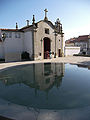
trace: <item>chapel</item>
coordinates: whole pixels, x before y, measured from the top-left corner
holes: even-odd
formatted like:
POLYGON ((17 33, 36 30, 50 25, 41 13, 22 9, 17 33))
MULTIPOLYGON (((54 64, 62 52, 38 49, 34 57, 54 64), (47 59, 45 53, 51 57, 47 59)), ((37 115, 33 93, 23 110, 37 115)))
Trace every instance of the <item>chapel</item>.
POLYGON ((21 61, 22 57, 22 53, 28 53, 30 60, 35 60, 50 59, 58 57, 60 57, 64 56, 64 34, 62 29, 62 25, 59 19, 59 17, 56 21, 54 25, 50 20, 48 20, 47 14, 48 10, 46 8, 45 11, 45 15, 44 19, 37 22, 35 20, 35 16, 33 15, 32 23, 30 26, 29 21, 28 19, 25 27, 19 29, 18 27, 18 23, 16 23, 16 28, 14 29, 0 29, 0 59, 5 59, 6 62, 13 61, 21 61))

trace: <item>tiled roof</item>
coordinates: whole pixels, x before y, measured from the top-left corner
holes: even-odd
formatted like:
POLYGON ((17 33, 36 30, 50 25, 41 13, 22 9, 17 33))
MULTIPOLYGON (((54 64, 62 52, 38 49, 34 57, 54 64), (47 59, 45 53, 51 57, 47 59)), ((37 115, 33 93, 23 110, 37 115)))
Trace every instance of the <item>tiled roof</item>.
POLYGON ((76 41, 79 42, 85 42, 86 41, 87 42, 89 38, 87 37, 90 35, 82 35, 84 36, 79 36, 76 41))
POLYGON ((0 30, 5 31, 19 31, 16 29, 0 29, 0 30))
POLYGON ((78 39, 76 38, 70 38, 70 39, 65 41, 66 44, 73 43, 78 39))
POLYGON ((25 26, 19 30, 21 30, 26 29, 32 26, 33 25, 28 25, 30 26, 25 26))
POLYGON ((80 36, 76 38, 70 38, 68 41, 67 39, 65 43, 68 44, 78 42, 87 42, 89 38, 89 35, 83 35, 81 36, 80 36))

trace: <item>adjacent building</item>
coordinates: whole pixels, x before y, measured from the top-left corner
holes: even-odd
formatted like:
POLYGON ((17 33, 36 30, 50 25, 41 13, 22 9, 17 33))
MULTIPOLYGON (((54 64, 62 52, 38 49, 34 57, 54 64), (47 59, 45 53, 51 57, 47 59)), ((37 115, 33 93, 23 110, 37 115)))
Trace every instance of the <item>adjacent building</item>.
POLYGON ((75 41, 75 43, 74 41, 75 46, 80 46, 80 50, 81 54, 87 54, 88 48, 88 39, 89 41, 88 36, 90 35, 82 35, 84 36, 79 36, 75 41))
POLYGON ((90 34, 88 37, 89 41, 88 39, 88 52, 87 52, 90 56, 90 34))
POLYGON ((78 54, 85 54, 83 55, 88 54, 89 46, 89 35, 83 35, 81 36, 80 36, 76 38, 72 38, 68 40, 65 42, 65 46, 73 46, 80 47, 80 53, 78 54))

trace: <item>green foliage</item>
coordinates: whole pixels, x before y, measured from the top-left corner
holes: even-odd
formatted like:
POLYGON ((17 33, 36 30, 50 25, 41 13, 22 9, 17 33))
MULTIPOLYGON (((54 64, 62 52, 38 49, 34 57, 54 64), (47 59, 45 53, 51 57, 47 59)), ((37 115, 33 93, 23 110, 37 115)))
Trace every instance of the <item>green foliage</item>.
POLYGON ((90 55, 79 54, 75 54, 72 56, 81 56, 86 57, 90 57, 90 55))
POLYGON ((22 52, 21 57, 22 60, 30 60, 29 53, 25 51, 26 52, 22 52))
POLYGON ((6 62, 5 61, 5 59, 0 58, 0 63, 6 62))

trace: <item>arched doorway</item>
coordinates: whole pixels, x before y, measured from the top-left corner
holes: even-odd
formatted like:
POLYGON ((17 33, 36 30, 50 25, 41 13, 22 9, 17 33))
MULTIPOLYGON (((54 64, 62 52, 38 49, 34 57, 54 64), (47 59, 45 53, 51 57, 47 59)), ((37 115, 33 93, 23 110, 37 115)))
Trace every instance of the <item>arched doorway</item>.
POLYGON ((50 57, 49 55, 51 48, 50 43, 50 39, 46 37, 45 37, 43 42, 44 46, 44 59, 46 59, 50 57))

